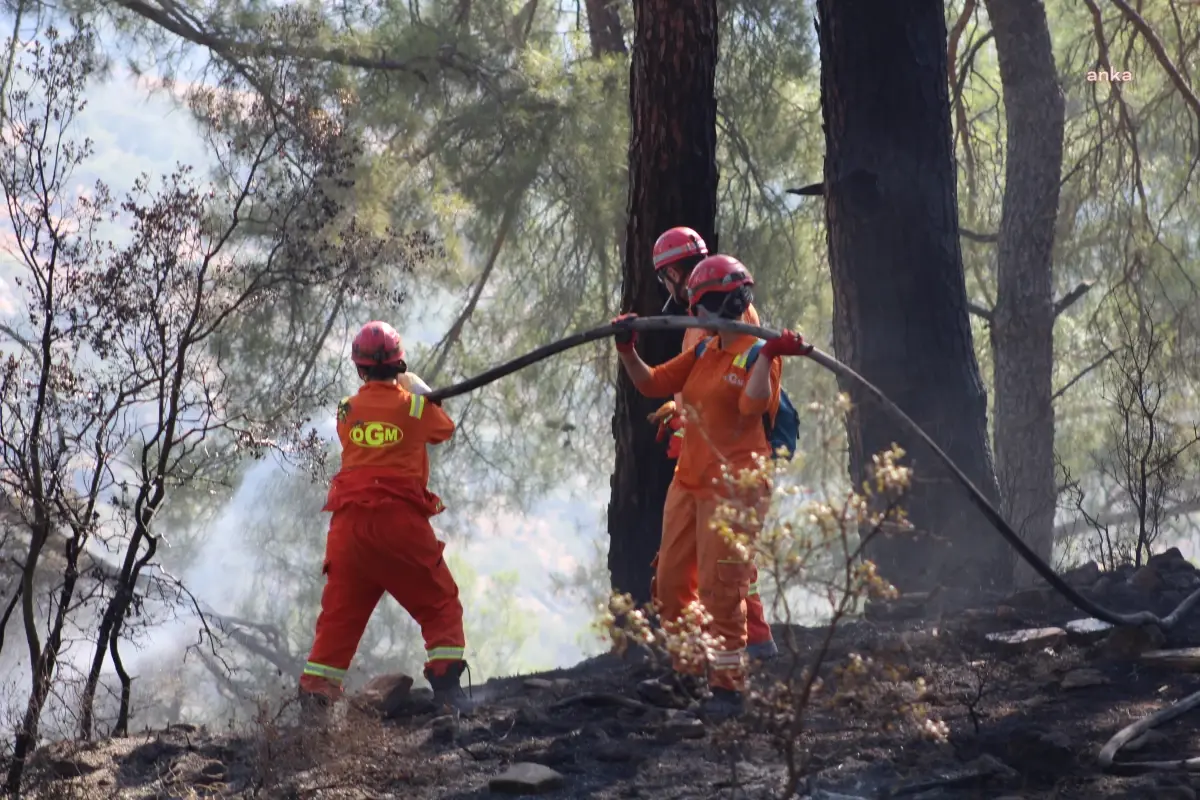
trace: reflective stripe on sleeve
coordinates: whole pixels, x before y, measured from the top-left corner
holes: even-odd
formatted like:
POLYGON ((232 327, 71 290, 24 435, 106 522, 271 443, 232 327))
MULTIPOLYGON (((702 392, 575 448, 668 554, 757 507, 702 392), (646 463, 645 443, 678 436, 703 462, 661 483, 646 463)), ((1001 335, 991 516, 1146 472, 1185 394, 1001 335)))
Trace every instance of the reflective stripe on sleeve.
POLYGON ((419 419, 422 417, 426 401, 425 396, 414 394, 411 399, 410 404, 410 416, 419 419))

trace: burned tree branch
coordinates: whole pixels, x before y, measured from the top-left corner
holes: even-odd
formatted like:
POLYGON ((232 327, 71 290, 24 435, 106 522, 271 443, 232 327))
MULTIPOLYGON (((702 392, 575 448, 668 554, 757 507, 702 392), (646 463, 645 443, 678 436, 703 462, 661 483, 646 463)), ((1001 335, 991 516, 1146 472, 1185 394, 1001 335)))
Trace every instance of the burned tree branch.
POLYGON ((1056 319, 1072 305, 1084 296, 1094 285, 1096 281, 1083 281, 1054 304, 1053 311, 1053 315, 1056 319))
POLYGON ((1059 389, 1054 392, 1051 398, 1053 402, 1060 398, 1076 384, 1096 369, 1101 366, 1114 356, 1114 352, 1110 351, 1086 367, 1077 374, 1059 389))
POLYGON ((967 309, 969 313, 983 320, 990 325, 994 318, 993 311, 968 300, 967 305, 967 309))
POLYGON ((996 243, 998 240, 998 233, 983 234, 975 232, 959 226, 959 232, 962 237, 974 242, 985 243, 996 243))

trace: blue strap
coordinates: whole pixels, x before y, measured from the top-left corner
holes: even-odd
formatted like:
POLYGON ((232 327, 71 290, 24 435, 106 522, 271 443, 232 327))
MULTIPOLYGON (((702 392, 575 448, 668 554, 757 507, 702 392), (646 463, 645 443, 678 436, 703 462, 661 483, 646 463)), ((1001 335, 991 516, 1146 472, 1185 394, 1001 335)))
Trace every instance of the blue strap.
POLYGON ((761 350, 765 343, 763 340, 759 339, 747 352, 747 358, 745 367, 747 371, 752 367, 761 350))

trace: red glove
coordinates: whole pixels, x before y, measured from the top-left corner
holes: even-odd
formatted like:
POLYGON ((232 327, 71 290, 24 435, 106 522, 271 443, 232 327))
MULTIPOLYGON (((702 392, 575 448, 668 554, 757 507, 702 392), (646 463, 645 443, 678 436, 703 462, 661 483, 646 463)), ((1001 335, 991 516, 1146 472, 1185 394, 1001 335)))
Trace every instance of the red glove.
MULTIPOLYGON (((630 330, 620 331, 614 335, 614 340, 617 351, 621 353, 633 353, 637 335, 636 331, 630 330)), ((615 325, 636 319, 637 315, 634 313, 627 313, 614 318, 611 322, 615 325)))
POLYGON ((684 423, 676 414, 664 420, 659 423, 656 435, 656 442, 661 442, 669 436, 673 436, 674 432, 682 428, 684 423))
MULTIPOLYGON (((669 438, 666 455, 668 459, 678 459, 681 453, 683 441, 683 435, 677 435, 673 433, 669 438)), ((683 428, 683 422, 679 421, 678 426, 675 430, 678 432, 683 428)))
POLYGON ((789 330, 784 329, 779 337, 767 341, 762 347, 760 352, 763 357, 769 359, 781 356, 805 356, 810 354, 814 348, 811 344, 806 343, 801 335, 789 330))

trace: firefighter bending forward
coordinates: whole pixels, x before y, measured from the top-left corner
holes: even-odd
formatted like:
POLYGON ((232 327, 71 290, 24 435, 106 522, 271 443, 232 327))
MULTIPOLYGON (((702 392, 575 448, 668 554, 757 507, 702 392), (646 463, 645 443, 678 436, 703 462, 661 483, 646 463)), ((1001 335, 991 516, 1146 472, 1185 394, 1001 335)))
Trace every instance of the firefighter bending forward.
MULTIPOLYGON (((758 341, 755 337, 709 330, 709 343, 701 355, 693 347, 660 366, 648 367, 635 351, 636 332, 628 329, 614 337, 620 361, 638 391, 649 397, 669 397, 681 392, 690 433, 685 437, 665 503, 661 543, 655 578, 663 625, 677 621, 691 602, 698 599, 712 617, 708 632, 723 639, 709 665, 674 657, 671 673, 639 684, 639 692, 651 702, 674 705, 703 699, 703 714, 714 721, 741 714, 744 704, 748 593, 756 573, 752 559, 740 552, 712 525, 718 505, 727 500, 755 513, 734 528, 753 542, 769 507, 771 487, 766 479, 747 487, 730 487, 721 480, 723 465, 735 476, 770 453, 763 417, 765 413, 773 423, 780 402, 781 356, 801 355, 809 350, 801 337, 788 330, 763 345, 751 369, 746 369, 747 353, 758 341)), ((695 266, 687 282, 689 312, 701 319, 740 319, 752 300, 753 277, 739 261, 726 255, 711 255, 695 266)), ((617 318, 617 323, 635 316, 630 314, 617 318)))
POLYGON ((457 585, 443 557, 444 543, 438 540, 428 519, 445 509, 439 497, 428 491, 429 463, 426 445, 448 441, 456 427, 440 406, 403 387, 414 385, 402 377, 407 370, 400 335, 387 323, 375 321, 367 323, 354 339, 351 356, 363 385, 356 394, 341 401, 337 414, 337 430, 342 450, 341 468, 333 480, 323 511, 333 512, 322 570, 326 579, 313 647, 300 680, 301 700, 324 708, 342 695, 342 682, 373 611, 386 591, 420 624, 427 653, 424 674, 433 690, 435 703, 468 714, 473 705, 459 686, 465 667, 463 613, 457 585))
MULTIPOLYGON (((655 274, 670 295, 662 313, 669 315, 687 315, 689 311, 687 292, 687 282, 695 266, 708 255, 707 245, 697 232, 688 227, 675 227, 664 232, 655 242, 652 253, 655 274)), ((758 588, 758 577, 756 570, 748 592, 747 605, 748 644, 745 653, 750 660, 770 661, 778 655, 778 649, 765 618, 764 608, 758 588)), ((673 399, 665 402, 648 420, 659 425, 658 439, 667 439, 667 457, 673 460, 679 458, 685 430, 683 417, 679 410, 683 408, 682 394, 676 393, 673 399)), ((684 333, 681 351, 689 351, 710 335, 700 328, 687 328, 684 333)), ((740 320, 755 326, 761 321, 752 302, 747 304, 740 320)), ((657 581, 652 579, 651 599, 657 603, 657 581)), ((657 554, 650 568, 657 570, 658 558, 657 554)))

